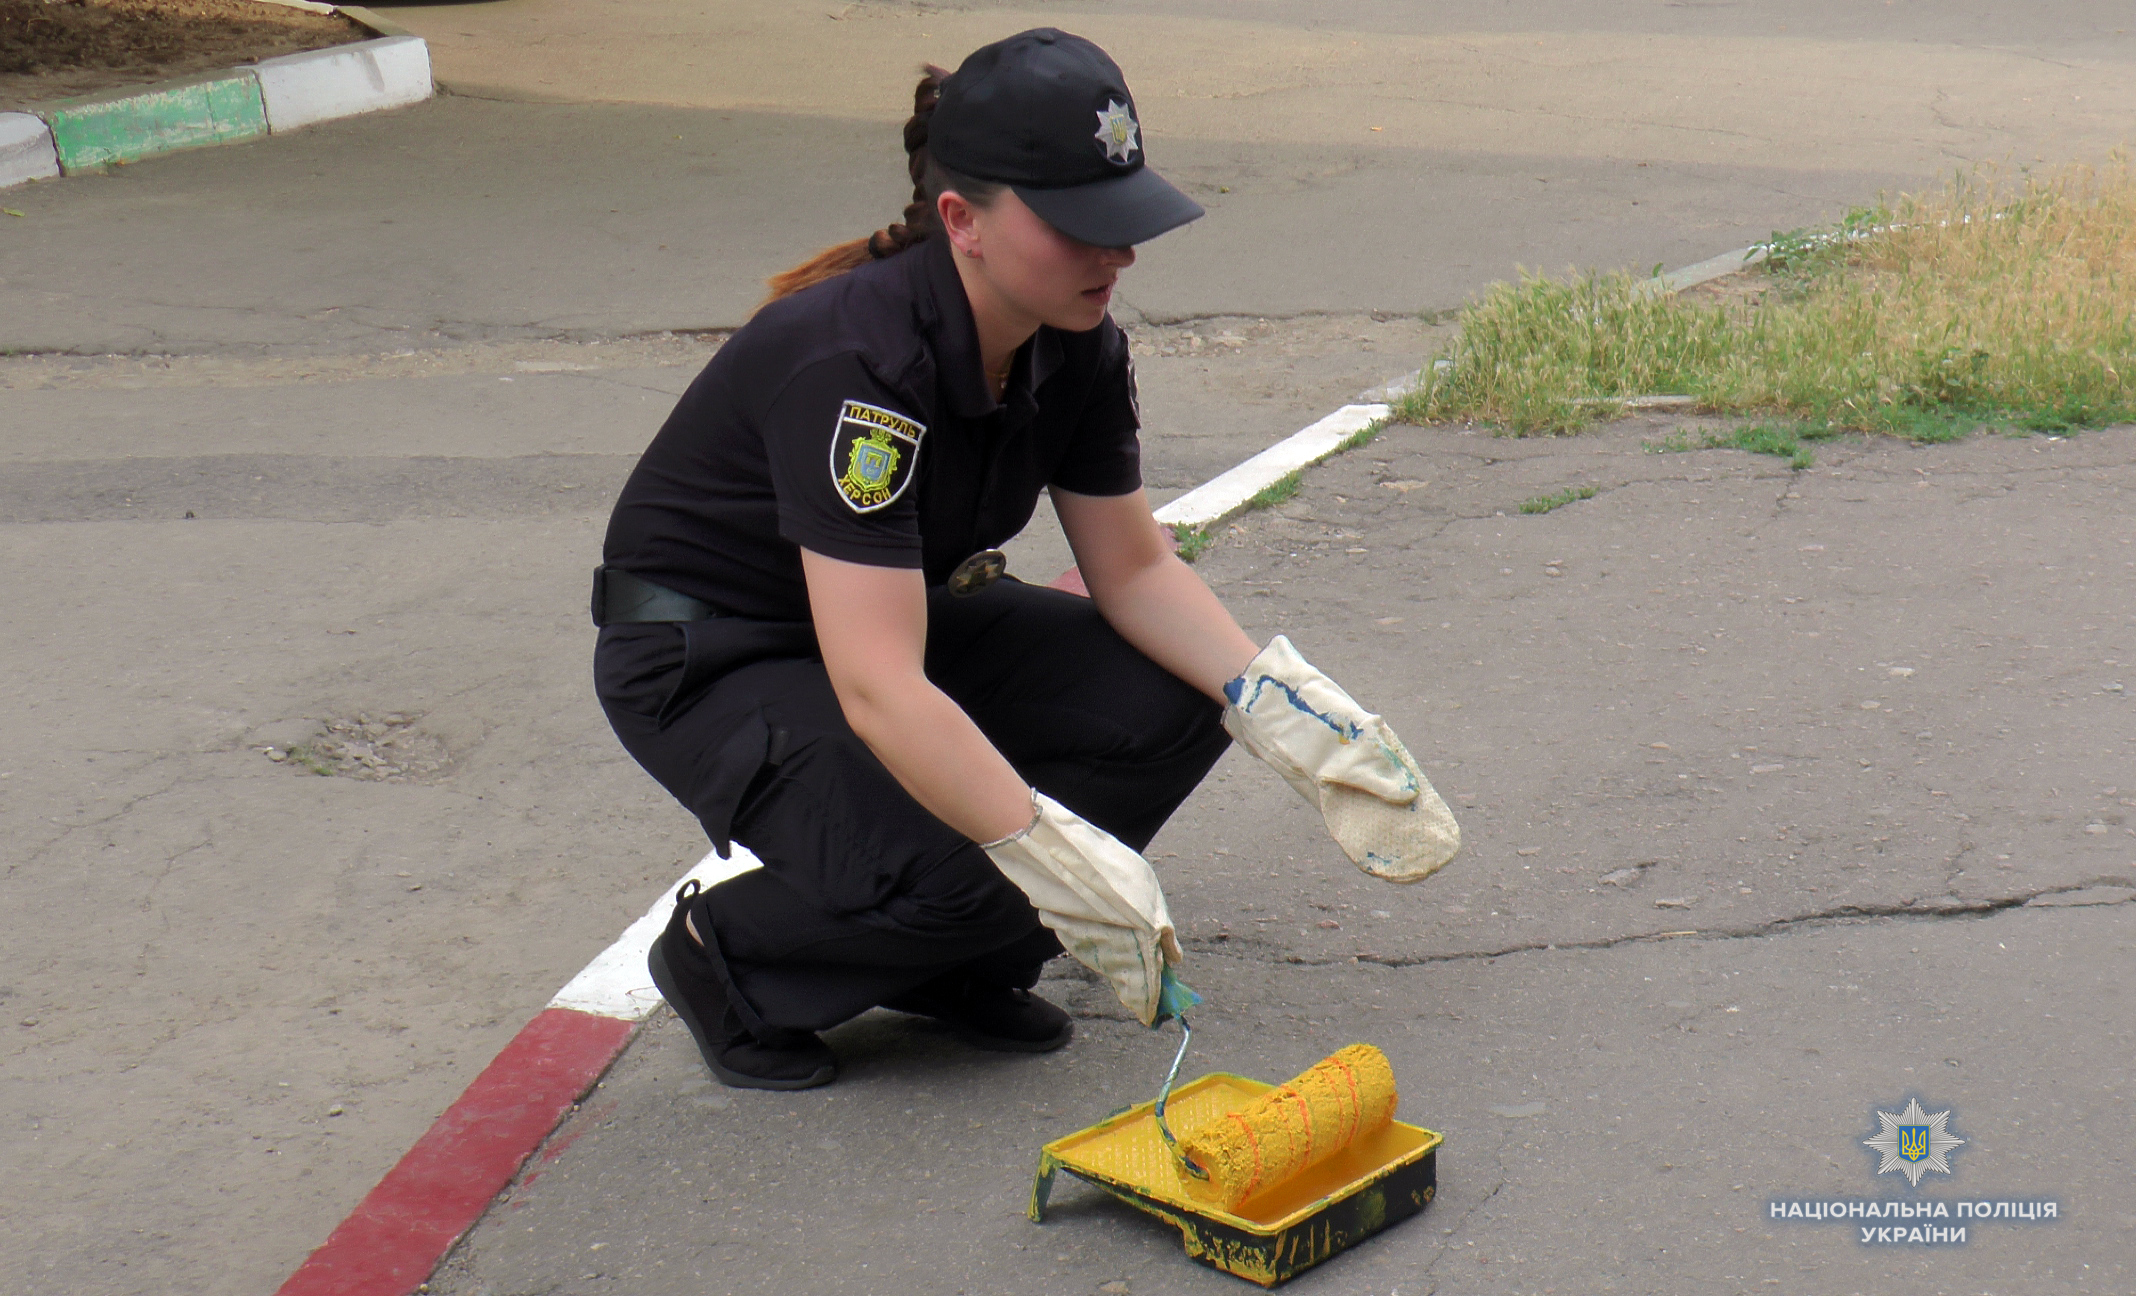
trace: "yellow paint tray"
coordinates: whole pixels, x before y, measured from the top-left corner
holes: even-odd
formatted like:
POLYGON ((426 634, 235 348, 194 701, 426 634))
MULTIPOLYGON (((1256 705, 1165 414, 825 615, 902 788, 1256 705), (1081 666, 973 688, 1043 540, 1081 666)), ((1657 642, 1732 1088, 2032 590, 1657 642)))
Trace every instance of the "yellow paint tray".
MULTIPOLYGON (((1420 1211, 1435 1196, 1438 1133, 1398 1121, 1320 1165, 1245 1202, 1236 1215, 1193 1200, 1182 1187, 1153 1117, 1154 1102, 1132 1107, 1044 1146, 1027 1214, 1040 1223, 1056 1172, 1063 1170, 1180 1229, 1188 1256, 1268 1288, 1275 1286, 1382 1229, 1420 1211)), ((1167 1121, 1180 1136, 1249 1103, 1274 1085, 1226 1073, 1211 1073, 1173 1090, 1167 1105, 1167 1121)))

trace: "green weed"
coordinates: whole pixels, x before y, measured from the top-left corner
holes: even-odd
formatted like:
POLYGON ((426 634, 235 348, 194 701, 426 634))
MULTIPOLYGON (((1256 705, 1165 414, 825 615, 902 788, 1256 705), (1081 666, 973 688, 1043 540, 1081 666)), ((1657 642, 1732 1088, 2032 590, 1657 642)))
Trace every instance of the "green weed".
POLYGON ((1280 478, 1251 497, 1245 506, 1246 510, 1257 510, 1269 508, 1289 500, 1297 494, 1302 484, 1300 473, 1294 471, 1280 478))
POLYGON ((1842 431, 1829 424, 1783 421, 1770 421, 1751 424, 1721 432, 1692 433, 1680 428, 1661 441, 1645 443, 1650 452, 1668 453, 1720 448, 1735 449, 1787 459, 1791 468, 1799 471, 1815 464, 1814 452, 1805 444, 1831 439, 1842 431))
POLYGON ((1212 542, 1212 537, 1204 526, 1174 526, 1171 528, 1177 555, 1182 561, 1190 564, 1196 561, 1209 547, 1212 542))
POLYGON ((1519 511, 1523 514, 1543 514, 1572 503, 1593 498, 1599 492, 1596 486, 1576 486, 1557 493, 1530 498, 1519 505, 1519 511))
POLYGON ((1359 448, 1372 442, 1386 426, 1386 419, 1371 424, 1348 437, 1338 447, 1336 453, 1342 453, 1359 448))
POLYGON ((331 776, 336 773, 335 768, 308 745, 300 745, 289 748, 287 753, 288 761, 297 765, 314 775, 324 777, 331 776))

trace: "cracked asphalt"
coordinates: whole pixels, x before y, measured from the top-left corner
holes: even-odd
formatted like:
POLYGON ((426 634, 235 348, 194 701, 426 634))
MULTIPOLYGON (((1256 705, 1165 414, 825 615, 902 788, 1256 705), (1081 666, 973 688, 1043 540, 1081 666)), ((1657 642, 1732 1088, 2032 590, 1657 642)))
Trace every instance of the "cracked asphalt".
MULTIPOLYGON (((769 273, 895 213, 899 108, 913 66, 1040 20, 1090 31, 1130 68, 1163 166, 1212 216, 1146 249, 1118 305, 1135 338, 1154 496, 1189 487, 1429 356, 1454 306, 1520 266, 1685 264, 1976 160, 2091 158, 2127 136, 2136 48, 2124 6, 1456 4, 1068 0, 1057 6, 506 1, 393 8, 432 42, 444 95, 417 108, 10 190, 0 239, 0 939, 0 1291, 259 1293, 290 1272, 532 1013, 704 849, 701 833, 620 752, 589 697, 584 585, 615 484, 769 273)), ((2127 431, 1925 449, 1841 444, 1805 475, 1729 452, 1645 455, 1654 419, 1556 443, 1399 428, 1220 540, 1204 567, 1257 633, 1284 629, 1408 734, 1468 827, 1469 853, 1424 887, 1389 891, 1342 863, 1268 773, 1229 759, 1157 847, 1210 1009, 1192 1066, 1283 1076, 1352 1038, 1389 1048, 1417 1119, 1447 1132, 1442 1198, 1425 1216, 1303 1281, 1300 1290, 2127 1290, 2126 990, 2129 594, 2127 431), (2064 1194, 2075 1214, 2052 1232, 1995 1231, 1958 1253, 1864 1251, 1833 1230, 1768 1230, 1736 1206, 1758 1192, 1878 1191, 1862 1161, 1871 1108, 1913 1089, 1957 1107, 1959 1187, 2064 1194), (1577 483, 1596 498, 1532 518, 1517 503, 1577 483)), ((1044 1230, 1017 1216, 1037 1144, 1149 1092, 1169 1054, 1065 970, 1048 984, 1084 1017, 1077 1046, 1043 1062, 990 1060, 884 1016, 839 1032, 848 1079, 804 1104, 710 1089, 663 1020, 438 1279, 470 1292, 1217 1290, 1166 1234, 1067 1186, 1044 1230)), ((1043 581, 1068 559, 1044 517, 1015 545, 1015 571, 1043 581)))
MULTIPOLYGON (((1402 1118, 1442 1131, 1441 1195, 1426 1212, 1293 1282, 1298 1293, 1806 1291, 2104 1293, 2129 1289, 2136 1237, 2125 1194, 2136 938, 2136 721, 2125 684, 2136 664, 2136 428, 1919 447, 1882 439, 1827 443, 1807 472, 1736 451, 1655 452, 1685 421, 1645 418, 1562 439, 1506 440, 1473 428, 1400 426, 1312 473, 1296 498, 1231 526, 1199 565, 1257 635, 1281 631, 1394 722, 1463 820, 1464 853, 1426 883, 1392 888, 1353 869, 1274 774, 1234 752, 1153 845, 1205 1007, 1185 1074, 1224 1069, 1279 1080, 1354 1039, 1387 1050, 1403 1087, 1402 1118), (2067 1219, 2054 1225, 1977 1224, 1963 1248, 1864 1247, 1845 1224, 1774 1223, 1772 1199, 1906 1195, 1860 1143, 1910 1095, 1955 1114, 1955 1177, 1928 1176, 1919 1197, 2055 1197, 2067 1219), (1579 484, 1594 498, 1531 516, 1519 504, 1579 484)), ((1077 1042, 1048 1059, 985 1057, 915 1020, 880 1011, 829 1034, 845 1070, 833 1087, 789 1096, 725 1090, 709 1080, 673 1019, 658 1019, 431 1283, 454 1296, 608 1292, 1230 1292, 1237 1282, 1184 1260, 1176 1233, 1064 1179, 1043 1227, 1021 1217, 1038 1146, 1153 1094, 1174 1040, 1136 1027, 1074 966, 1058 962, 1044 986, 1080 1017, 1077 1042)))

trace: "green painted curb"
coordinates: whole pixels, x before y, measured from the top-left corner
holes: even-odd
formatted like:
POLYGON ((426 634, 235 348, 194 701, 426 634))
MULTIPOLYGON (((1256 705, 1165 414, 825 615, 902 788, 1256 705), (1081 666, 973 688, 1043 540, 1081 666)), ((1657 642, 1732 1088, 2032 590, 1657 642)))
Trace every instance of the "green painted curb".
POLYGON ((38 110, 51 129, 60 166, 69 173, 177 150, 233 141, 267 133, 268 127, 257 77, 248 70, 161 83, 149 88, 118 91, 55 102, 38 110))

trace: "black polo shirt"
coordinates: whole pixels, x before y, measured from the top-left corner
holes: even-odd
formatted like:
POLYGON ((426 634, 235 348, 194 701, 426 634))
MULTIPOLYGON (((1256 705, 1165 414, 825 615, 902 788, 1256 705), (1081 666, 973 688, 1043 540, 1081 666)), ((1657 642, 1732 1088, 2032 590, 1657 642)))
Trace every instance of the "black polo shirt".
POLYGON ((922 570, 928 585, 940 584, 969 554, 1007 542, 1025 526, 1045 486, 1096 496, 1125 494, 1140 487, 1138 414, 1126 339, 1111 319, 1082 334, 1042 328, 1016 355, 1004 402, 994 401, 983 371, 972 315, 946 239, 936 238, 768 305, 726 343, 687 390, 620 492, 604 543, 604 562, 745 617, 782 621, 810 620, 799 548, 857 563, 922 570))

